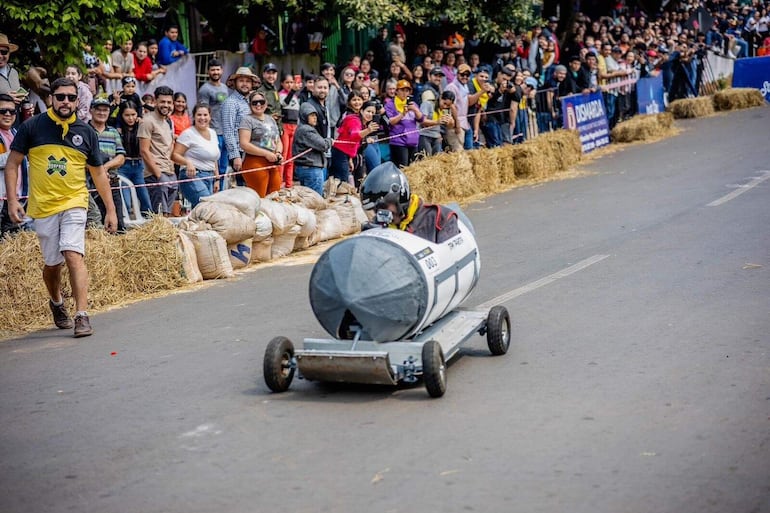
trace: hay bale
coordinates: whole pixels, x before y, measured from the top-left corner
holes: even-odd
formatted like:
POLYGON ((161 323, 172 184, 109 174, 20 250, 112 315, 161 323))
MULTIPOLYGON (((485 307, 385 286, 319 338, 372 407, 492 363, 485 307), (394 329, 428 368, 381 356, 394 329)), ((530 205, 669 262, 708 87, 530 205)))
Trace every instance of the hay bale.
POLYGON ((500 182, 500 174, 501 162, 498 153, 490 149, 481 149, 468 152, 472 165, 472 171, 481 193, 491 193, 498 189, 500 182))
MULTIPOLYGON (((178 230, 169 222, 161 217, 156 217, 124 235, 110 235, 101 230, 88 230, 86 237, 86 264, 89 271, 89 309, 94 310, 131 301, 159 291, 176 289, 188 280, 182 273, 182 258, 177 248, 178 230)), ((0 334, 7 335, 52 326, 51 315, 47 305, 48 295, 41 277, 43 262, 36 233, 22 232, 14 236, 4 238, 0 243, 0 334)), ((65 266, 62 283, 64 294, 68 307, 72 312, 71 292, 68 273, 65 266)))
POLYGON ((662 137, 672 133, 673 121, 673 115, 669 111, 664 113, 644 115, 639 115, 622 122, 615 126, 611 133, 612 141, 619 143, 628 143, 638 141, 642 141, 662 137))
POLYGON ((714 105, 711 96, 701 96, 703 97, 689 98, 676 100, 670 103, 668 109, 676 119, 687 119, 708 116, 714 114, 714 105))
POLYGON ((576 130, 558 130, 545 133, 534 139, 542 150, 548 154, 552 159, 552 163, 555 167, 555 172, 565 171, 579 162, 582 158, 582 147, 579 134, 576 130))
POLYGON ((481 193, 482 189, 473 172, 473 164, 467 152, 458 152, 456 153, 442 153, 432 157, 414 162, 403 170, 409 181, 412 191, 429 203, 444 203, 450 201, 459 201, 463 199, 481 193))
POLYGON ((766 102, 760 91, 754 88, 732 88, 714 93, 713 100, 714 108, 718 111, 724 111, 741 109, 764 106, 766 102))
POLYGON ((508 145, 498 147, 487 150, 494 153, 500 164, 498 172, 498 183, 504 185, 515 183, 516 178, 512 148, 514 146, 508 145))

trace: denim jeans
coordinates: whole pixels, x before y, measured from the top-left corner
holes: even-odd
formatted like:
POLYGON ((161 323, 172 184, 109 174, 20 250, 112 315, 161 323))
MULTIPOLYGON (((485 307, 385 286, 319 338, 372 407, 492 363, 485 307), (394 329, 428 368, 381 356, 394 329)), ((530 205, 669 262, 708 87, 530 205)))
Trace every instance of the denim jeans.
POLYGON ((484 135, 486 142, 488 148, 498 147, 502 145, 502 135, 500 125, 496 120, 489 120, 484 124, 480 126, 481 130, 484 135))
POLYGON ((324 178, 326 174, 326 170, 324 168, 300 166, 295 164, 294 171, 294 180, 304 186, 311 188, 323 196, 323 190, 324 178))
MULTIPOLYGON (((201 179, 188 182, 183 182, 179 184, 182 194, 190 203, 192 209, 199 203, 201 198, 212 195, 213 193, 213 171, 197 170, 195 177, 201 179)), ((189 178, 185 168, 180 168, 180 180, 185 180, 189 178)))
POLYGON ((464 138, 463 147, 465 150, 469 150, 474 149, 473 135, 473 131, 472 129, 468 129, 465 133, 464 138))
POLYGON ((347 183, 350 174, 349 163, 350 157, 336 148, 331 148, 331 160, 329 168, 329 175, 338 179, 342 182, 347 183))
MULTIPOLYGON (((136 187, 136 192, 139 202, 140 212, 147 212, 151 211, 150 197, 147 188, 143 186, 145 184, 144 173, 144 165, 142 160, 126 160, 125 164, 118 170, 119 175, 129 179, 136 187)), ((131 197, 129 189, 122 189, 123 200, 129 211, 131 210, 131 197)))
POLYGON ((220 152, 220 158, 218 163, 218 167, 220 176, 220 190, 224 190, 225 177, 227 173, 228 165, 227 149, 225 144, 223 135, 218 135, 218 141, 220 152))
POLYGON ((379 143, 373 143, 365 146, 364 151, 364 156, 367 172, 369 172, 382 163, 382 157, 380 151, 380 147, 379 143))

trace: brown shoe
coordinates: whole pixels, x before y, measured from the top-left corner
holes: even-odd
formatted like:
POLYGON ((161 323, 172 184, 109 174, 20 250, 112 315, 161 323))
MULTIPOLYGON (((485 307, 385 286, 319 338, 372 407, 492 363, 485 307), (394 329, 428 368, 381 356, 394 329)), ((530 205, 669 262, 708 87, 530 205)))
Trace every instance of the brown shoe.
POLYGON ((76 315, 74 322, 74 337, 77 338, 84 337, 92 335, 93 332, 88 315, 76 315))
POLYGON ((53 315, 53 319, 56 326, 60 329, 69 329, 73 328, 73 322, 68 313, 64 303, 60 305, 55 305, 52 300, 49 300, 49 306, 53 315))

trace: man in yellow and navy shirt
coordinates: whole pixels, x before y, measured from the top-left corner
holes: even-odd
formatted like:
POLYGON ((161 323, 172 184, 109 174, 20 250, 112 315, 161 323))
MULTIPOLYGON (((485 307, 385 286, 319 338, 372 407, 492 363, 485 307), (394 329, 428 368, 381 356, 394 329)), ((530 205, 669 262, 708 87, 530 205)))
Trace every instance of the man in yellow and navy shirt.
POLYGON ((52 105, 47 111, 28 120, 22 124, 11 146, 11 154, 7 161, 5 178, 7 187, 9 214, 13 222, 21 222, 27 213, 35 220, 35 230, 39 238, 44 261, 43 279, 51 298, 49 302, 55 325, 62 329, 74 328, 74 337, 90 336, 93 332, 86 312, 88 275, 84 260, 86 215, 88 204, 88 190, 86 184, 86 168, 106 206, 105 228, 113 234, 118 223, 107 176, 102 164, 97 133, 76 117, 78 94, 76 83, 70 79, 60 77, 51 86, 52 105), (21 206, 15 189, 17 170, 25 155, 28 155, 30 188, 27 211, 21 206), (67 311, 61 293, 62 263, 68 267, 76 309, 74 324, 67 311))

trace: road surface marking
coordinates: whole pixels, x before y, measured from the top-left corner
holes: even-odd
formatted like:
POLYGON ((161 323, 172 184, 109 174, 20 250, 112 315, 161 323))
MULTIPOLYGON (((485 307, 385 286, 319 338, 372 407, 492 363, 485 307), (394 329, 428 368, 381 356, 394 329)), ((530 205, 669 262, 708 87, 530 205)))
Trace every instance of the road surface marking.
POLYGON ((595 255, 555 273, 523 286, 510 291, 477 306, 478 309, 486 309, 498 304, 503 303, 561 279, 580 271, 611 256, 609 255, 595 255))
POLYGON ((762 176, 755 177, 745 185, 743 185, 720 198, 706 205, 712 207, 719 206, 737 197, 770 178, 770 171, 762 171, 762 176))

